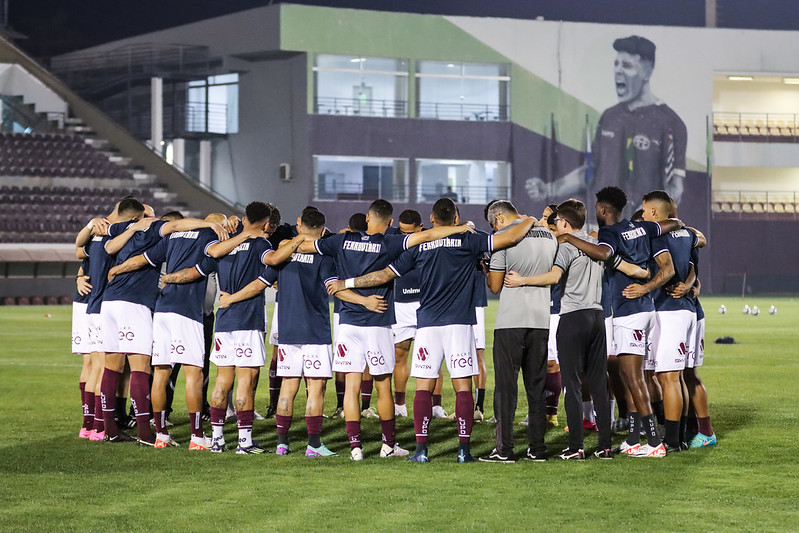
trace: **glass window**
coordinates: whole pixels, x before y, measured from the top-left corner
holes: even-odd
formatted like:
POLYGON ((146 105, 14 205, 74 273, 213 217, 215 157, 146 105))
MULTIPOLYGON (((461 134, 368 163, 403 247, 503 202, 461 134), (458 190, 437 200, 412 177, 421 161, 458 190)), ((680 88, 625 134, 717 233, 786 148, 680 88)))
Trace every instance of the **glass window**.
POLYGON ((238 87, 239 75, 235 73, 211 76, 204 80, 188 81, 187 98, 186 129, 190 132, 201 132, 225 134, 238 132, 238 87))
POLYGON ((460 203, 475 204, 484 204, 493 199, 510 199, 511 167, 510 163, 501 161, 436 160, 435 160, 416 159, 417 179, 417 203, 431 203, 442 197, 449 197, 460 203))
POLYGON ((408 161, 401 159, 367 158, 340 156, 314 156, 315 171, 314 200, 373 200, 381 198, 391 201, 408 201, 408 161))
POLYGON ((315 113, 324 114, 393 117, 407 117, 407 101, 408 61, 401 59, 322 55, 316 55, 314 69, 315 113))
POLYGON ((508 64, 492 64, 430 61, 418 61, 416 74, 418 118, 450 120, 504 121, 509 120, 509 93, 510 79, 508 75, 508 64))

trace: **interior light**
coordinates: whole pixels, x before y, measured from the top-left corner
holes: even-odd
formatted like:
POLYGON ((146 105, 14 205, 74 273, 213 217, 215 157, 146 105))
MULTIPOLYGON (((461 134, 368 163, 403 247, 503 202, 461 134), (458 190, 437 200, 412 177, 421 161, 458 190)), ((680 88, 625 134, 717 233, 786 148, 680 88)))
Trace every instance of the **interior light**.
POLYGON ((783 79, 783 83, 786 84, 795 85, 799 85, 799 77, 786 77, 784 78, 783 79))
POLYGON ((728 76, 728 80, 733 81, 752 81, 754 78, 751 76, 728 76))
POLYGON ((350 60, 350 62, 355 63, 361 62, 364 61, 364 58, 354 58, 350 60))

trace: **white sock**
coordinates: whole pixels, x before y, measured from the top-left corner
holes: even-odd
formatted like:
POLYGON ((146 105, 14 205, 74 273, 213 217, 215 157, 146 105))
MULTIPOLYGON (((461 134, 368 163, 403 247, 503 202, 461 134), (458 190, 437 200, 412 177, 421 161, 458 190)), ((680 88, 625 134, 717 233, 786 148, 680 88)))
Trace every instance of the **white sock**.
POLYGON ((238 442, 240 447, 245 448, 252 446, 252 428, 240 429, 238 430, 239 434, 238 442))
POLYGON ((212 425, 212 439, 214 443, 220 441, 224 443, 223 426, 212 425))
POLYGON ((615 418, 615 403, 616 403, 615 399, 611 399, 609 400, 610 412, 610 416, 611 422, 616 419, 615 418))
POLYGON ((593 407, 593 401, 583 401, 583 409, 584 419, 590 422, 595 422, 595 417, 593 407))

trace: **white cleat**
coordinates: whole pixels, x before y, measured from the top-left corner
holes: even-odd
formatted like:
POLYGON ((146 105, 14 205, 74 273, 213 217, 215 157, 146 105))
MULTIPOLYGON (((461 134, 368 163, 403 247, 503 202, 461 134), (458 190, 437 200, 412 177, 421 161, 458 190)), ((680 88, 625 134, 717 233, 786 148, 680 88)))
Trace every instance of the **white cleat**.
POLYGON ((354 461, 362 461, 363 459, 363 454, 362 449, 361 447, 357 447, 351 449, 350 459, 354 461))
POLYGON ((446 418, 449 416, 448 415, 442 406, 433 406, 432 411, 432 417, 435 418, 446 418))
POLYGON ((379 415, 374 411, 375 410, 371 407, 368 408, 361 411, 361 416, 368 419, 371 418, 375 418, 373 419, 379 418, 379 415))
POLYGON ((254 416, 254 420, 258 421, 262 421, 265 420, 265 417, 256 411, 254 411, 253 416, 254 416))
POLYGON ((409 451, 400 447, 396 442, 393 448, 385 443, 383 443, 380 453, 380 458, 399 457, 404 457, 409 455, 409 451))
POLYGON ((401 405, 395 404, 395 418, 406 417, 408 416, 407 407, 405 404, 401 405))
POLYGON ((481 422, 485 419, 483 412, 478 409, 475 409, 473 417, 473 421, 477 423, 477 422, 481 422))
POLYGON ((528 426, 529 424, 529 415, 528 415, 518 424, 521 426, 528 426))

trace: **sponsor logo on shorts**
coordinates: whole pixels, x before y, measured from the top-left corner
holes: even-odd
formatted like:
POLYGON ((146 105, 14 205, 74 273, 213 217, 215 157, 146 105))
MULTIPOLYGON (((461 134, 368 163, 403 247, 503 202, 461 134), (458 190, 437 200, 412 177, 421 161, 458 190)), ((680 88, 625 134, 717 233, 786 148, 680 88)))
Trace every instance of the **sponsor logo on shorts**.
POLYGON ((222 344, 219 338, 215 338, 214 342, 215 346, 215 351, 219 352, 220 351, 222 350, 222 344))
POLYGON ((72 337, 72 343, 76 345, 80 345, 82 342, 82 338, 78 335, 72 337))
POLYGON ((684 342, 680 342, 678 347, 677 350, 680 355, 685 356, 688 350, 684 342))
POLYGON ((173 341, 170 347, 170 354, 175 354, 182 355, 185 351, 185 347, 182 343, 182 340, 176 340, 178 341, 173 341))
MULTIPOLYGON (((311 369, 319 370, 321 367, 321 363, 322 362, 317 359, 313 359, 307 358, 304 361, 304 366, 305 368, 310 370, 311 369)), ((305 356, 308 357, 310 356, 305 356)))
POLYGON ((427 357, 428 357, 429 353, 426 347, 420 347, 417 353, 418 358, 422 361, 426 361, 427 357))
POLYGON ((366 355, 368 359, 372 366, 382 365, 386 365, 386 360, 384 356, 379 351, 375 352, 376 351, 367 350, 366 355))
POLYGON ((344 358, 348 352, 348 348, 343 344, 338 344, 336 349, 339 357, 344 358))
POLYGON ((633 338, 637 341, 639 341, 643 340, 645 335, 643 330, 634 330, 632 334, 633 338))
POLYGON ((454 354, 450 356, 450 368, 471 368, 473 364, 473 358, 465 353, 460 353, 458 354, 454 354))
POLYGON ((237 357, 246 357, 248 358, 252 356, 252 349, 248 347, 243 348, 239 346, 235 348, 235 353, 237 357))
POLYGON ((280 362, 284 361, 286 356, 286 352, 284 348, 279 348, 278 351, 278 359, 280 362))
POLYGON ((120 341, 126 340, 127 341, 133 341, 135 337, 135 332, 131 331, 129 327, 123 327, 118 333, 120 341))

